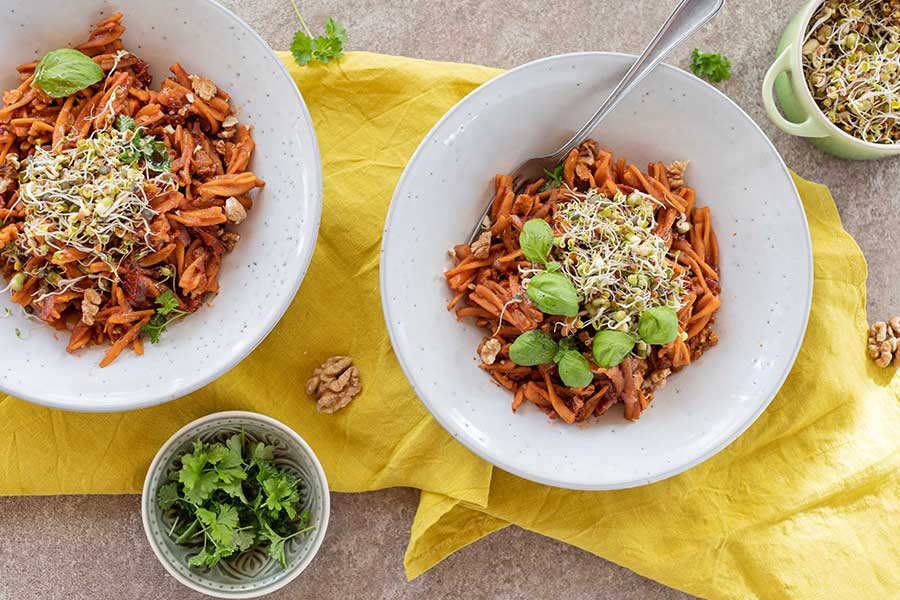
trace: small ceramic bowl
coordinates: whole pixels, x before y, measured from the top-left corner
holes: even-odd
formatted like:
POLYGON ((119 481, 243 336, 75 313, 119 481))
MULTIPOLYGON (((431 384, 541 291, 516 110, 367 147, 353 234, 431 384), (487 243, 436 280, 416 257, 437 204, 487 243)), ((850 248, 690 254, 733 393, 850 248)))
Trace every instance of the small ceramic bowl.
POLYGON ((814 145, 824 151, 840 157, 858 160, 874 159, 900 155, 900 144, 878 144, 865 141, 848 134, 829 120, 818 107, 808 87, 803 70, 801 50, 810 21, 824 0, 810 0, 791 20, 784 31, 777 49, 777 57, 765 76, 762 93, 767 114, 774 124, 787 133, 806 138, 814 145), (776 95, 781 107, 780 112, 776 103, 776 95))
POLYGON ((275 419, 256 413, 240 411, 215 413, 191 422, 173 435, 161 448, 150 465, 144 484, 142 496, 142 516, 144 529, 154 553, 169 573, 181 583, 194 590, 210 596, 235 599, 253 598, 274 592, 295 579, 312 561, 324 538, 330 514, 330 501, 326 476, 318 459, 307 443, 294 431, 275 419), (188 567, 188 561, 198 548, 176 544, 167 533, 172 526, 172 514, 159 508, 156 498, 158 489, 167 482, 178 458, 190 449, 195 440, 222 441, 241 430, 250 441, 262 441, 276 447, 275 461, 278 466, 289 470, 301 478, 302 508, 310 511, 310 524, 315 529, 286 542, 287 569, 268 556, 264 549, 258 549, 221 561, 208 570, 188 567))

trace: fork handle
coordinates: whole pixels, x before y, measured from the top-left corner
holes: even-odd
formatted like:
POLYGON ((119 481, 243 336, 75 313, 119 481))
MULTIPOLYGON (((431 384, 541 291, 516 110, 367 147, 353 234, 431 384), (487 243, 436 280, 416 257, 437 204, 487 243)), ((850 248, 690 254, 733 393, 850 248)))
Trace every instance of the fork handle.
POLYGON ((562 161, 571 150, 585 141, 607 114, 627 95, 678 45, 687 37, 717 14, 724 4, 724 0, 682 0, 642 53, 635 61, 626 74, 587 123, 567 142, 556 152, 545 157, 557 163, 562 161))

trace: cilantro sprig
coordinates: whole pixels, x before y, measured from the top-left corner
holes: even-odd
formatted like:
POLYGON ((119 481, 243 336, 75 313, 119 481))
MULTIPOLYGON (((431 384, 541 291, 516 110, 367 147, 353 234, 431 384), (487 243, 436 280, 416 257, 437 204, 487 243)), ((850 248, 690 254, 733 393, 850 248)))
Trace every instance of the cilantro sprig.
POLYGON ((148 335, 152 344, 158 343, 161 335, 172 322, 190 313, 181 310, 179 301, 175 295, 171 290, 167 290, 155 298, 156 312, 150 320, 140 330, 148 335))
POLYGON ((341 58, 343 54, 343 45, 347 40, 347 32, 345 28, 329 16, 325 22, 325 36, 314 36, 302 16, 295 0, 290 0, 293 8, 304 30, 296 32, 290 47, 291 52, 295 60, 300 66, 305 66, 313 60, 326 65, 330 60, 341 58))
POLYGON ((730 79, 730 71, 731 65, 730 61, 719 53, 702 53, 695 47, 692 53, 692 59, 691 70, 698 77, 705 78, 714 83, 718 83, 725 80, 730 79))
POLYGON ((152 136, 144 136, 142 127, 137 126, 134 119, 125 115, 119 115, 114 123, 115 128, 120 131, 133 131, 129 147, 119 155, 119 161, 135 165, 142 159, 151 171, 160 172, 171 171, 171 157, 165 143, 152 136))
POLYGON ((539 191, 543 192, 551 189, 561 187, 563 180, 564 166, 562 162, 552 171, 544 169, 544 175, 547 180, 539 191))
POLYGON ((268 555, 286 567, 285 544, 291 539, 311 530, 309 509, 300 511, 303 499, 298 477, 274 464, 274 447, 260 442, 247 443, 243 431, 222 442, 207 443, 196 439, 191 450, 180 458, 180 469, 170 474, 170 481, 158 489, 157 502, 162 510, 175 512, 169 534, 177 543, 194 545, 198 550, 188 562, 191 567, 211 567, 220 560, 265 545, 268 555))

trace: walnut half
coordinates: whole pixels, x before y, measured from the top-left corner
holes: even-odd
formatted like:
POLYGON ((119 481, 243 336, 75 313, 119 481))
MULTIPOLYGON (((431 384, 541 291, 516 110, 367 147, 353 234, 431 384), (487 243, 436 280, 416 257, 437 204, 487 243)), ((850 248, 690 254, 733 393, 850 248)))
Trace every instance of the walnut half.
POLYGON ((873 359, 877 366, 884 368, 892 364, 896 367, 900 367, 900 352, 898 348, 900 344, 900 317, 894 316, 888 323, 882 322, 877 322, 869 329, 868 344, 868 355, 873 359))
POLYGON ((321 413, 331 414, 347 406, 351 401, 361 390, 360 378, 358 368, 352 365, 353 357, 341 356, 334 356, 327 359, 320 367, 316 369, 306 385, 306 393, 317 400, 317 410, 321 413))

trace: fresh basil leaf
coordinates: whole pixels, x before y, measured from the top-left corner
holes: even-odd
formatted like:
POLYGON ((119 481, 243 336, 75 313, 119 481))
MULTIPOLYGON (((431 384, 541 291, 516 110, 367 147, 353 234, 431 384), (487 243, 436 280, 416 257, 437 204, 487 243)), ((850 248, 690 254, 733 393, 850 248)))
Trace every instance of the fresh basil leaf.
POLYGON ((678 319, 677 314, 672 308, 665 306, 659 306, 647 310, 641 313, 639 321, 639 334, 640 338, 649 344, 663 345, 674 341, 678 334, 678 319))
POLYGON ((520 246, 524 255, 530 262, 542 264, 546 262, 554 242, 554 237, 553 232, 549 224, 544 219, 532 219, 525 223, 519 237, 520 246))
POLYGON ((114 125, 115 129, 119 131, 132 131, 136 128, 136 123, 134 119, 126 115, 118 115, 115 120, 114 125))
POLYGON ((560 273, 542 272, 531 278, 526 291, 529 298, 539 310, 546 314, 573 317, 578 314, 578 297, 574 286, 568 278, 560 273))
POLYGON ((49 52, 40 60, 35 70, 33 85, 39 88, 51 97, 56 98, 68 96, 84 89, 100 81, 105 76, 103 71, 91 58, 77 50, 65 48, 49 52))
POLYGON ((548 333, 541 330, 531 330, 520 335, 510 346, 509 357, 515 364, 523 366, 532 366, 552 363, 558 351, 557 344, 548 333))
POLYGON ((575 350, 564 350, 559 353, 561 356, 558 361, 558 368, 560 377, 566 386, 574 388, 580 388, 590 384, 593 380, 593 375, 591 371, 589 362, 581 353, 575 350))
POLYGON ((597 333, 594 338, 592 346, 592 355, 596 364, 604 368, 610 368, 618 365, 630 354, 636 342, 633 336, 625 332, 613 330, 605 330, 597 333))

